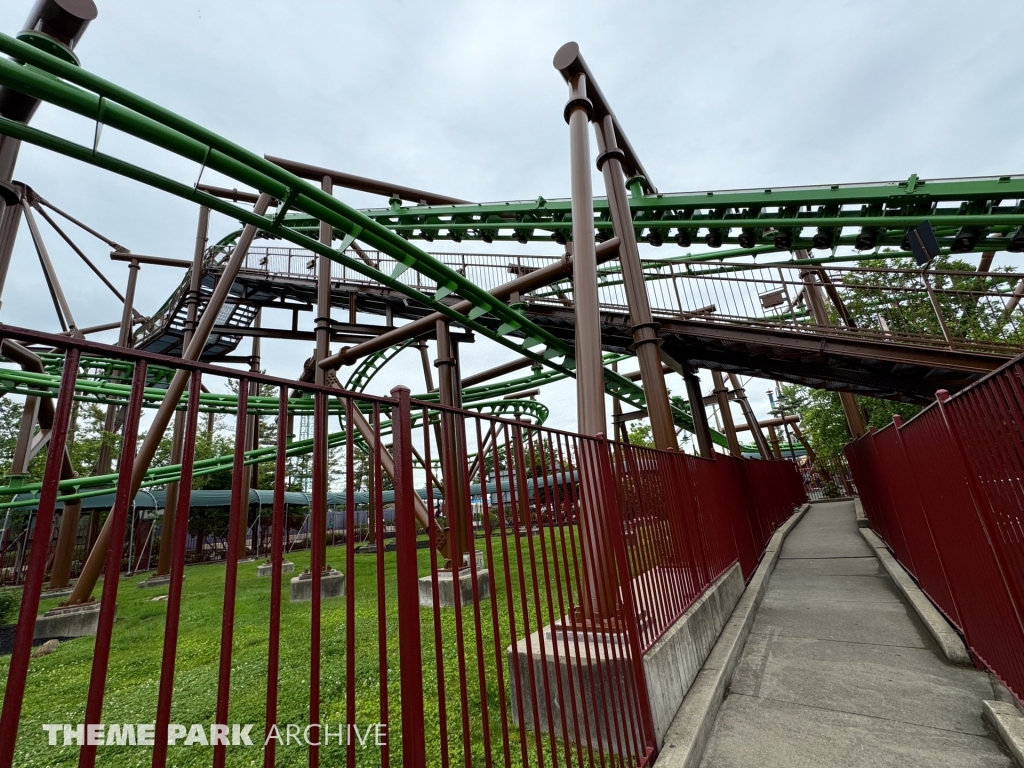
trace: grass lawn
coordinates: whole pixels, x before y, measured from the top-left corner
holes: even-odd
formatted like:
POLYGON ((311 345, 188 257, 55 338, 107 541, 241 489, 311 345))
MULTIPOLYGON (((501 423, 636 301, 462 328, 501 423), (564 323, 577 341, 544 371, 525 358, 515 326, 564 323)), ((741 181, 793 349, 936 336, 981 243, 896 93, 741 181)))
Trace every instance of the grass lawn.
MULTIPOLYGON (((167 591, 136 588, 143 575, 121 580, 103 717, 104 724, 154 722, 167 602, 151 600, 167 591)), ((31 661, 15 764, 21 768, 77 765, 77 747, 49 747, 42 723, 83 723, 94 639, 83 638, 62 643, 54 653, 31 661)), ((171 723, 209 723, 214 721, 225 568, 220 564, 188 567, 185 581, 171 723)), ((262 744, 265 715, 270 578, 256 579, 254 563, 239 566, 229 723, 253 723, 253 743, 262 744)), ((355 556, 356 723, 362 727, 380 721, 376 556, 355 556)), ((485 695, 481 701, 472 606, 463 609, 467 686, 473 764, 483 764, 482 723, 486 705, 495 764, 504 763, 491 602, 481 604, 481 634, 485 663, 485 695)), ((308 723, 310 604, 288 602, 288 574, 283 583, 281 660, 278 723, 308 723)), ((346 723, 346 599, 338 598, 323 602, 321 721, 336 725, 346 723)), ((396 554, 385 553, 384 566, 390 717, 395 726, 389 740, 393 765, 400 765, 398 623, 395 594, 396 554)), ((446 609, 442 619, 448 737, 452 765, 462 765, 464 745, 454 610, 446 609)), ((440 732, 433 612, 420 609, 428 760, 438 761, 440 732)), ((494 536, 491 576, 496 582, 500 654, 511 644, 500 536, 494 536)), ((104 745, 98 748, 98 765, 115 767, 150 766, 150 748, 104 745)), ((181 745, 170 748, 169 766, 209 766, 213 748, 181 745)), ((228 766, 263 765, 260 747, 228 747, 228 766)), ((306 747, 293 744, 278 747, 279 766, 306 766, 306 747)), ((534 583, 526 543, 522 543, 531 629, 537 629, 534 583)), ((321 766, 344 766, 345 748, 334 743, 321 749, 321 766)), ((544 594, 540 549, 542 537, 548 550, 549 569, 554 568, 550 547, 557 533, 534 538, 540 593, 544 594)), ((381 756, 371 739, 356 751, 359 765, 379 765, 381 756)), ((512 764, 522 764, 518 733, 509 718, 509 743, 512 764)), ((345 572, 344 547, 330 548, 327 562, 345 572)), ((309 564, 309 552, 290 554, 298 573, 309 564)), ((518 636, 522 638, 523 608, 517 598, 513 614, 518 636)), ((429 550, 418 550, 420 575, 429 574, 429 550)), ((520 576, 511 550, 513 594, 518 595, 520 576)), ((5 684, 9 656, 0 658, 0 688, 5 684)), ((528 734, 529 752, 537 751, 534 734, 528 734)), ((552 747, 545 735, 541 749, 546 754, 552 747)), ((52 608, 57 601, 46 601, 41 610, 52 608)), ((541 624, 550 621, 546 606, 541 624)))

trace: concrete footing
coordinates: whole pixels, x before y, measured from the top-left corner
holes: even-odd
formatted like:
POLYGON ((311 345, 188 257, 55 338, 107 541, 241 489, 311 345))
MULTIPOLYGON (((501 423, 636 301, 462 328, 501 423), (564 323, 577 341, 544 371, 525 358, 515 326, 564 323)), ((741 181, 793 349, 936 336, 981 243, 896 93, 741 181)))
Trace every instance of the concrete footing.
MULTIPOLYGON (((343 596, 345 592, 345 575, 333 569, 322 572, 321 581, 321 599, 327 599, 343 596)), ((312 573, 306 572, 290 580, 290 602, 308 602, 312 600, 313 589, 312 584, 312 573)))
MULTIPOLYGON (((438 589, 438 601, 441 608, 455 607, 455 598, 456 580, 458 585, 459 597, 459 606, 471 605, 473 601, 473 576, 471 568, 465 567, 459 572, 457 580, 452 571, 448 570, 442 570, 437 573, 438 589)), ((419 579, 419 602, 421 607, 434 607, 432 576, 427 576, 419 579)), ((489 571, 479 566, 476 574, 478 594, 481 600, 489 599, 490 583, 489 571)), ((482 566, 481 553, 478 552, 478 565, 482 566)))
POLYGON ((141 581, 136 586, 141 589, 146 588, 162 588, 169 587, 171 579, 169 574, 163 575, 154 574, 141 581))
POLYGON ((509 708, 515 725, 547 733, 553 731, 560 737, 563 717, 570 733, 579 733, 584 747, 616 752, 619 744, 640 743, 638 724, 631 722, 628 714, 607 692, 628 690, 632 680, 632 666, 625 635, 617 632, 564 632, 545 627, 506 649, 512 697, 509 708), (520 694, 522 698, 523 723, 519 718, 520 694), (560 689, 566 698, 563 707, 558 694, 560 689))
MULTIPOLYGON (((272 576, 273 566, 271 563, 262 563, 256 567, 256 576, 260 578, 268 577, 272 576)), ((294 562, 289 561, 282 561, 281 572, 282 574, 293 573, 295 568, 294 562)))
POLYGON ((95 636, 97 632, 100 607, 99 601, 93 603, 53 609, 37 617, 34 632, 34 639, 69 638, 95 636))
MULTIPOLYGON (((381 546, 376 543, 374 544, 368 544, 358 548, 356 551, 359 554, 376 554, 381 546)), ((396 551, 396 545, 394 541, 389 541, 383 544, 383 552, 391 552, 396 551)))
MULTIPOLYGON (((576 732, 573 711, 577 713, 581 737, 585 732, 584 719, 592 724, 587 747, 615 750, 618 743, 617 733, 637 726, 625 722, 605 724, 598 714, 610 710, 603 691, 624 690, 631 686, 632 665, 628 654, 625 636, 618 633, 568 632, 548 626, 507 649, 513 697, 512 717, 518 726, 519 682, 530 687, 531 672, 537 688, 524 690, 523 710, 526 728, 548 732, 547 690, 542 689, 545 678, 553 694, 560 678, 562 691, 576 699, 563 709, 558 706, 558 695, 551 695, 555 731, 561 733, 561 717, 566 718, 570 732, 576 732), (534 702, 540 722, 534 722, 534 702)), ((673 718, 744 590, 742 572, 738 562, 720 576, 644 655, 643 664, 657 740, 660 745, 673 718)))
POLYGON ((44 588, 40 595, 40 599, 42 600, 58 598, 65 598, 71 595, 74 589, 73 585, 62 588, 54 589, 44 588))
POLYGON ((713 583, 678 621, 674 623, 644 655, 643 661, 657 743, 661 747, 665 735, 683 700, 730 617, 745 587, 740 564, 736 563, 713 583))

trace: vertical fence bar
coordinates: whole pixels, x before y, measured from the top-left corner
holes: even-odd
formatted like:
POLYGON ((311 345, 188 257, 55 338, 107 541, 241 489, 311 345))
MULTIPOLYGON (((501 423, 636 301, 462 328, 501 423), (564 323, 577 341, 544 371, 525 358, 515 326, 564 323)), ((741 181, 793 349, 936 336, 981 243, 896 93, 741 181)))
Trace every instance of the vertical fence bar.
POLYGON ((397 592, 399 619, 400 687, 402 710, 401 720, 403 756, 403 768, 425 768, 426 760, 424 729, 423 687, 416 540, 417 534, 413 496, 415 492, 412 465, 412 437, 410 393, 406 387, 397 387, 390 393, 398 402, 392 409, 392 420, 395 473, 394 481, 397 564, 397 592))
MULTIPOLYGON (((0 767, 10 768, 12 764, 30 657, 47 556, 47 546, 34 546, 31 551, 19 613, 18 626, 9 666, 2 713, 0 713, 0 767)), ((61 468, 67 439, 80 354, 76 348, 66 352, 40 495, 36 525, 37 539, 43 538, 37 533, 45 530, 47 539, 52 529, 61 468)))
POLYGON ((176 653, 178 641, 183 580, 189 517, 195 446, 198 426, 199 402, 201 387, 201 374, 197 371, 190 376, 184 438, 182 446, 182 466, 177 499, 176 522, 173 533, 169 590, 155 728, 154 746, 152 764, 153 768, 162 768, 166 765, 168 741, 167 735, 174 685, 176 653))
MULTIPOLYGON (((146 374, 146 364, 140 361, 135 368, 119 467, 117 491, 114 505, 111 511, 113 538, 108 552, 91 674, 85 714, 86 727, 100 723, 107 675, 120 572, 122 548, 128 506, 134 501, 130 497, 132 489, 132 476, 146 374)), ((81 746, 79 757, 79 768, 91 768, 95 763, 95 745, 87 742, 81 746)))
MULTIPOLYGON (((314 395, 313 475, 312 479, 313 493, 311 512, 312 541, 311 546, 311 602, 309 712, 309 726, 314 729, 318 737, 309 739, 308 756, 309 768, 319 768, 320 720, 321 637, 322 605, 322 578, 326 564, 325 560, 327 500, 327 442, 328 394, 318 390, 314 395)), ((348 509, 345 513, 354 515, 354 510, 348 509)))
MULTIPOLYGON (((280 655, 281 601, 283 554, 283 537, 285 510, 285 500, 288 405, 288 387, 282 386, 279 390, 279 405, 277 427, 273 511, 271 531, 271 587, 268 650, 265 734, 270 734, 272 726, 276 725, 277 715, 280 655)), ((264 768, 275 768, 277 740, 267 738, 264 750, 264 768)))
MULTIPOLYGON (((239 529, 244 525, 243 517, 248 506, 247 488, 243 488, 244 454, 247 420, 249 380, 241 377, 238 381, 238 401, 236 413, 236 447, 232 471, 231 499, 225 567, 224 604, 222 622, 215 723, 225 728, 228 720, 237 580, 237 571, 240 542, 239 529), (244 492, 247 498, 242 498, 244 492)), ((224 768, 226 757, 226 745, 218 740, 213 750, 213 768, 224 768)))
MULTIPOLYGON (((356 588, 355 573, 355 467, 354 459, 355 445, 354 437, 355 421, 353 413, 355 406, 353 398, 344 398, 346 449, 345 453, 346 463, 345 473, 346 481, 346 578, 345 582, 346 596, 345 628, 346 640, 345 648, 346 656, 346 723, 354 724, 356 715, 356 643, 355 620, 355 592, 356 588)), ((346 765, 350 768, 355 768, 356 761, 355 742, 348 738, 346 745, 346 765)), ((379 541, 378 546, 383 546, 383 542, 379 541)))
MULTIPOLYGON (((372 428, 374 433, 374 442, 372 455, 373 463, 370 474, 372 482, 369 498, 370 504, 369 514, 373 517, 378 534, 376 546, 376 573, 379 687, 379 709, 380 721, 387 729, 389 722, 388 680, 388 652, 387 599, 385 581, 385 552, 381 453, 382 447, 380 403, 374 403, 372 428)), ((390 768, 390 748, 386 739, 381 748, 381 768, 390 768)))

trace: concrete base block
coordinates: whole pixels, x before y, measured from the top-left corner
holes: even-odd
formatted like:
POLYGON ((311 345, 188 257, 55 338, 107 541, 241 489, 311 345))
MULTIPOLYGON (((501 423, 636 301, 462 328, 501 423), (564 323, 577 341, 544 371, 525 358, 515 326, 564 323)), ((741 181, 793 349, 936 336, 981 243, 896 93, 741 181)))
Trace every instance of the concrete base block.
POLYGON ((42 600, 58 598, 66 598, 73 592, 74 586, 69 586, 64 588, 54 589, 44 588, 41 593, 40 598, 42 600))
MULTIPOLYGON (((476 550, 475 553, 476 567, 479 572, 485 568, 484 559, 484 552, 480 550, 476 550)), ((468 567, 470 562, 470 555, 468 552, 463 554, 463 562, 464 566, 468 567)))
MULTIPOLYGON (((438 572, 438 602, 442 608, 455 606, 455 584, 456 580, 452 572, 446 570, 438 572)), ((462 568, 458 576, 459 605, 464 606, 473 604, 473 575, 470 568, 462 568)), ((428 576, 419 579, 419 602, 422 607, 434 607, 432 577, 428 576)), ((481 600, 489 599, 490 583, 489 571, 481 567, 476 572, 478 593, 481 600)), ((478 564, 482 564, 478 558, 478 564)))
MULTIPOLYGON (((585 747, 615 752, 621 737, 623 743, 639 743, 640 737, 637 725, 629 721, 628 714, 608 692, 627 690, 632 682, 632 662, 629 657, 625 634, 613 631, 568 631, 548 626, 507 648, 508 674, 512 695, 510 709, 514 723, 528 729, 561 735, 563 717, 571 734, 578 731, 585 747), (520 684, 523 688, 523 723, 519 722, 520 684), (560 706, 559 689, 565 696, 564 706, 560 706)), ((555 624, 564 626, 567 620, 555 624)))
POLYGON ((660 745, 686 694, 722 632, 745 588, 741 567, 736 563, 710 586, 680 619, 676 621, 644 655, 643 662, 657 741, 660 745))
MULTIPOLYGON (((345 575, 332 569, 322 573, 321 580, 321 598, 325 599, 339 597, 345 595, 345 575)), ((290 582, 290 602, 308 602, 312 600, 312 574, 306 572, 297 577, 292 578, 290 582)))
MULTIPOLYGON (((598 715, 607 709, 604 692, 631 686, 632 672, 624 635, 611 631, 566 631, 564 622, 558 622, 520 641, 508 650, 513 697, 518 696, 516 670, 524 686, 529 685, 531 664, 538 689, 543 686, 545 665, 551 693, 555 733, 561 733, 561 718, 565 715, 571 734, 575 728, 572 702, 567 701, 564 714, 558 706, 557 681, 561 678, 563 692, 573 691, 581 736, 586 732, 583 722, 585 716, 592 726, 588 747, 614 750, 618 742, 615 730, 636 727, 623 722, 606 724, 598 715), (541 634, 544 641, 543 655, 541 651, 541 634)), ((742 571, 738 562, 718 578, 644 656, 643 662, 657 741, 660 745, 686 694, 716 642, 744 590, 742 571)), ((524 708, 525 727, 548 732, 546 689, 525 691, 524 708), (537 703, 539 723, 533 721, 533 701, 537 703)), ((514 697, 513 718, 518 725, 518 701, 514 697)))
POLYGON ((137 585, 138 588, 162 588, 170 586, 170 575, 158 575, 154 574, 141 581, 137 585))
MULTIPOLYGON (((269 563, 264 563, 257 566, 256 571, 256 576, 261 578, 266 577, 270 577, 272 574, 273 566, 269 563)), ((282 561, 281 574, 293 573, 295 568, 294 563, 290 561, 282 561)))
MULTIPOLYGON (((376 554, 379 548, 379 544, 368 544, 361 547, 355 551, 359 554, 376 554)), ((383 546, 383 552, 391 552, 396 551, 396 544, 392 541, 388 541, 383 546)))
POLYGON ((100 607, 99 601, 88 604, 54 609, 37 617, 34 633, 34 639, 69 638, 95 636, 97 632, 100 607))

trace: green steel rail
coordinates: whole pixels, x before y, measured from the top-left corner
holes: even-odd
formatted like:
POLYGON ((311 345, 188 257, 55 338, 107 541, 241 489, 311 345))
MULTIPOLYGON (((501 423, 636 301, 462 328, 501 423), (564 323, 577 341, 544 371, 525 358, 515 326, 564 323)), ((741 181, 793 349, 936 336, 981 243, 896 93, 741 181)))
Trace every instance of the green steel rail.
MULTIPOLYGON (((63 480, 58 483, 62 494, 56 499, 63 502, 107 494, 116 488, 118 477, 116 473, 63 480)), ((487 415, 497 416, 529 414, 542 423, 549 415, 545 405, 529 400, 500 400, 474 403, 464 406, 469 410, 475 410, 487 415)), ((145 488, 165 485, 180 479, 181 464, 149 468, 140 487, 145 488)), ((228 454, 195 461, 192 475, 200 477, 232 469, 234 454, 228 454)), ((274 446, 245 451, 243 465, 253 465, 275 461, 278 449, 274 446)), ((41 488, 41 482, 14 482, 0 488, 0 497, 37 493, 41 488)), ((313 439, 290 442, 284 455, 292 457, 310 454, 313 449, 313 439)), ((0 509, 30 506, 38 502, 35 498, 28 497, 0 503, 0 509)), ((345 429, 328 434, 328 447, 336 447, 345 443, 347 435, 345 429)), ((382 419, 380 433, 383 438, 391 433, 391 421, 382 419)), ((423 412, 414 408, 412 416, 413 427, 423 422, 423 412)), ((430 417, 433 422, 436 414, 430 417)))
POLYGON ((345 390, 357 392, 364 392, 366 387, 379 371, 400 352, 410 346, 414 342, 408 341, 403 343, 390 347, 362 358, 355 367, 344 385, 345 390))
MULTIPOLYGON (((1019 202, 1024 196, 1024 175, 961 179, 923 180, 914 175, 903 181, 742 190, 644 194, 635 184, 629 202, 638 238, 656 246, 673 241, 684 248, 711 232, 718 234, 717 245, 740 245, 741 255, 812 248, 850 246, 866 250, 882 245, 902 245, 908 230, 929 219, 941 245, 962 253, 972 250, 1024 250, 1024 209, 1019 202), (821 231, 819 241, 803 232, 806 227, 821 231), (848 235, 844 229, 860 230, 848 235)), ((503 202, 433 206, 424 205, 361 209, 363 214, 409 239, 466 241, 567 242, 572 228, 570 199, 546 200, 541 197, 531 201, 503 202)), ((595 198, 595 224, 600 240, 613 235, 606 198, 595 198)), ((312 234, 317 231, 318 220, 295 213, 285 218, 289 227, 312 234)))
MULTIPOLYGON (((202 169, 208 168, 281 201, 274 216, 263 216, 179 182, 98 151, 14 121, 0 118, 0 133, 104 169, 205 206, 336 261, 530 359, 571 376, 575 368, 573 348, 508 305, 500 301, 387 226, 271 162, 174 113, 63 60, 4 34, 0 34, 0 50, 16 60, 0 60, 0 83, 78 115, 116 129, 196 163, 202 169), (284 224, 290 209, 324 222, 345 237, 338 251, 284 224), (355 238, 401 262, 390 275, 344 253, 355 238), (439 289, 429 296, 396 279, 409 267, 435 282, 439 289), (473 308, 463 316, 441 300, 451 293, 469 301, 473 308), (496 330, 477 321, 486 313, 501 322, 496 330)), ((642 387, 606 369, 604 374, 607 393, 639 409, 646 405, 642 387)), ((675 410, 676 423, 692 431, 693 425, 687 412, 675 410)))

